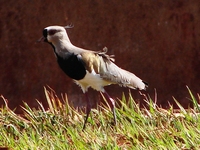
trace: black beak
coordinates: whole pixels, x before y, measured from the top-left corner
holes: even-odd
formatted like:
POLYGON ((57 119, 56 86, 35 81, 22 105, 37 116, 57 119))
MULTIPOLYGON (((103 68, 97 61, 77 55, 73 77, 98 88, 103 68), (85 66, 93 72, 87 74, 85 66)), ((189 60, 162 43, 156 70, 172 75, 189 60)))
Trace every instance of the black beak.
POLYGON ((47 33, 48 35, 47 31, 48 33, 47 29, 44 29, 43 31, 43 35, 39 40, 38 38, 37 42, 48 42, 47 37, 47 33))
POLYGON ((48 40, 43 36, 36 41, 38 42, 46 42, 48 40))

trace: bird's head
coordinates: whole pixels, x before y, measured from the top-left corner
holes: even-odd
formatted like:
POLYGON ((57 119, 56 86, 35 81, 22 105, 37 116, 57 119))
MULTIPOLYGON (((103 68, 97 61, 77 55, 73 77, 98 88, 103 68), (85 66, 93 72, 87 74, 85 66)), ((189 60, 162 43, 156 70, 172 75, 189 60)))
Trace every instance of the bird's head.
POLYGON ((68 28, 72 28, 73 26, 71 25, 69 25, 65 27, 59 26, 49 26, 43 29, 43 36, 37 41, 40 42, 42 41, 47 42, 51 44, 55 43, 61 40, 65 40, 64 39, 69 41, 69 40, 66 30, 68 28))

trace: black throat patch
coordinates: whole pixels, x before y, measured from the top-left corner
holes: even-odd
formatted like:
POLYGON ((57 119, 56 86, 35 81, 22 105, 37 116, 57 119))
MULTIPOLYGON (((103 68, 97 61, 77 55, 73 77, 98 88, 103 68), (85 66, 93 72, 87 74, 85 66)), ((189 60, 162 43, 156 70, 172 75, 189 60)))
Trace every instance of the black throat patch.
POLYGON ((57 61, 61 69, 71 78, 76 80, 80 80, 84 78, 86 74, 85 64, 84 64, 83 60, 73 53, 66 53, 66 56, 65 54, 64 58, 59 56, 56 52, 55 53, 57 57, 57 61))

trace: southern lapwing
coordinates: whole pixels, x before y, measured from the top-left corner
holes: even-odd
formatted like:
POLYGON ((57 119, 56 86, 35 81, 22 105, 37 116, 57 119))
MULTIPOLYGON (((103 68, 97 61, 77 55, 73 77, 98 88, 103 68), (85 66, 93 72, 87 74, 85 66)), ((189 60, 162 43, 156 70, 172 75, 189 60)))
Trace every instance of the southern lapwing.
POLYGON ((103 87, 112 84, 116 84, 133 89, 145 90, 147 87, 147 83, 142 80, 132 73, 122 69, 115 65, 113 57, 106 54, 107 50, 105 47, 102 51, 94 51, 88 50, 74 46, 70 41, 66 29, 73 27, 69 25, 65 27, 59 26, 51 26, 44 28, 43 33, 43 37, 40 38, 39 41, 44 41, 50 44, 53 48, 55 54, 57 58, 57 61, 61 69, 81 87, 82 90, 86 97, 87 106, 86 107, 86 117, 84 123, 83 129, 84 129, 89 115, 91 110, 91 105, 88 96, 88 88, 90 87, 96 90, 101 92, 107 100, 109 104, 113 114, 114 120, 115 125, 116 123, 115 102, 109 95, 103 87))

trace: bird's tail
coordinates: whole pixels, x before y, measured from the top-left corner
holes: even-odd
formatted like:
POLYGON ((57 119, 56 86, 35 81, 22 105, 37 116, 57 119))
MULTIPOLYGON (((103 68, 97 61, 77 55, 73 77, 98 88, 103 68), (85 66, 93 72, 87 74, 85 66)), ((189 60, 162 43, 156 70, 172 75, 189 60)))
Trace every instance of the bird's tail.
POLYGON ((145 90, 146 90, 147 86, 148 88, 148 83, 142 80, 134 74, 130 72, 123 69, 119 68, 120 72, 120 74, 119 74, 121 78, 121 85, 127 87, 134 89, 145 90))

